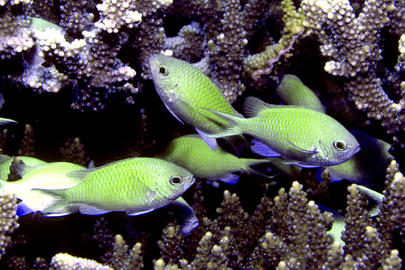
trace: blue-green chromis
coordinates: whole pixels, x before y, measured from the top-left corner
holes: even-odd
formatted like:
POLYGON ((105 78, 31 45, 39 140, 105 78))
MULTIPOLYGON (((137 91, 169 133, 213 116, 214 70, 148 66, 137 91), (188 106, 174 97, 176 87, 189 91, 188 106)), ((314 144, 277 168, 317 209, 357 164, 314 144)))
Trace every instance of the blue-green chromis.
POLYGON ((184 122, 194 127, 197 131, 210 146, 213 150, 217 147, 215 139, 206 136, 206 134, 215 134, 221 130, 221 126, 225 125, 227 121, 206 110, 207 108, 228 114, 242 117, 239 113, 235 111, 215 84, 206 76, 200 71, 188 62, 168 56, 158 54, 150 56, 149 63, 152 78, 157 92, 167 108, 180 122, 184 122))
POLYGON ((189 171, 170 162, 164 160, 153 158, 132 158, 119 161, 97 168, 72 172, 67 175, 80 179, 81 183, 74 187, 67 189, 52 190, 48 189, 41 189, 43 192, 57 196, 61 200, 47 210, 51 210, 61 204, 67 204, 79 207, 79 211, 83 214, 95 215, 113 211, 124 211, 131 215, 139 215, 167 205, 180 196, 193 184, 195 180, 193 176, 189 171))
POLYGON ((215 150, 213 150, 197 135, 191 134, 193 135, 186 135, 175 139, 170 142, 165 152, 158 156, 161 158, 174 163, 189 170, 195 176, 209 180, 219 180, 233 184, 237 181, 239 177, 232 173, 242 171, 254 171, 250 166, 261 163, 268 163, 269 161, 265 159, 259 159, 239 158, 231 154, 226 152, 219 147, 215 150))
POLYGON ((357 140, 346 128, 333 118, 320 112, 300 107, 292 106, 270 105, 256 98, 248 97, 245 102, 244 107, 244 112, 249 118, 243 118, 211 110, 214 113, 228 122, 221 132, 216 133, 213 137, 222 137, 245 133, 254 137, 263 144, 262 146, 267 147, 266 151, 281 155, 285 159, 291 160, 291 163, 304 167, 319 167, 335 165, 339 164, 349 159, 360 150, 360 146, 357 140))

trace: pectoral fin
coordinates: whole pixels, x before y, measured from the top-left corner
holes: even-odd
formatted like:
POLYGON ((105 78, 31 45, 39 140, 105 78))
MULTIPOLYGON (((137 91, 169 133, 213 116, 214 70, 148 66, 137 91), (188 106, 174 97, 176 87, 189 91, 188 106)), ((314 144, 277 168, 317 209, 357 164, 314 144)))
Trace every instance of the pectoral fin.
POLYGON ((218 146, 217 142, 215 138, 209 137, 209 135, 202 131, 196 128, 196 130, 197 132, 204 141, 213 151, 217 150, 218 146))
POLYGON ((267 145, 255 139, 253 139, 252 142, 251 150, 255 153, 262 156, 267 157, 278 157, 281 155, 267 145))
POLYGON ((80 205, 79 207, 79 211, 81 214, 88 215, 102 215, 111 212, 111 211, 100 209, 94 206, 86 205, 80 205))
POLYGON ((297 152, 301 154, 300 155, 304 156, 308 156, 308 157, 313 155, 319 153, 319 149, 318 151, 316 148, 314 148, 311 150, 307 150, 300 147, 293 143, 294 142, 288 141, 289 145, 297 152))

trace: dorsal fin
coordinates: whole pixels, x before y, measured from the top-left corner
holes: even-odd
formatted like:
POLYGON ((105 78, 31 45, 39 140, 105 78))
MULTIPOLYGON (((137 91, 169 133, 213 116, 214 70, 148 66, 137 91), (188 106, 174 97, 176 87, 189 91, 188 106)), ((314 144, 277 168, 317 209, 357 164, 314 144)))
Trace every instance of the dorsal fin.
POLYGON ((15 157, 14 156, 13 161, 10 167, 10 171, 14 171, 15 172, 22 177, 30 170, 36 167, 26 165, 22 160, 17 157, 15 157))
POLYGON ((96 169, 97 168, 92 168, 94 169, 89 169, 79 170, 69 171, 66 175, 70 177, 83 179, 87 177, 87 175, 96 169))
POLYGON ((246 116, 249 117, 253 117, 258 115, 260 111, 261 111, 264 109, 270 108, 274 106, 266 103, 258 98, 254 97, 247 97, 243 105, 243 110, 246 116))

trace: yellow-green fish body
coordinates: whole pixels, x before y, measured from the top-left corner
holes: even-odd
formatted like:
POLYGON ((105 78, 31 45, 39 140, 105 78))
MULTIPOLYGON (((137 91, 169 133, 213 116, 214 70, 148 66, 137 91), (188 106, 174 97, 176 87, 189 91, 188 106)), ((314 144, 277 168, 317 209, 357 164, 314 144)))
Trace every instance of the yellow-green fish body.
POLYGON ((65 203, 79 206, 79 211, 84 214, 99 214, 111 211, 125 211, 131 215, 135 215, 154 210, 163 206, 171 202, 177 198, 193 184, 194 179, 191 173, 184 169, 172 163, 160 159, 152 158, 133 158, 112 163, 99 168, 69 173, 70 176, 81 178, 82 182, 73 188, 56 190, 42 190, 45 192, 61 197, 61 203, 65 203))
POLYGON ((222 137, 245 133, 254 137, 283 157, 290 160, 296 164, 305 167, 313 167, 337 165, 351 158, 360 148, 359 144, 353 135, 337 121, 328 115, 312 110, 300 107, 289 106, 271 105, 265 103, 257 98, 249 97, 246 101, 244 107, 244 111, 250 118, 241 118, 219 112, 212 111, 229 122, 228 126, 221 132, 214 135, 213 137, 222 137))
POLYGON ((285 74, 282 80, 277 88, 277 93, 283 101, 287 104, 292 105, 299 106, 310 109, 325 113, 325 109, 319 99, 313 91, 302 83, 300 79, 297 76, 289 74, 285 74))
MULTIPOLYGON (((55 197, 52 195, 44 193, 34 189, 39 189, 43 188, 50 189, 60 189, 69 188, 75 186, 79 183, 78 179, 67 176, 67 173, 71 171, 86 169, 83 166, 67 162, 52 162, 36 168, 30 168, 24 165, 20 165, 19 172, 23 178, 12 182, 0 181, 0 190, 8 191, 15 194, 18 199, 22 200, 18 206, 18 215, 21 216, 32 212, 43 211, 55 203, 55 197)), ((61 205, 57 208, 47 214, 64 215, 71 212, 65 205, 61 205)))
MULTIPOLYGON (((228 122, 205 109, 211 109, 228 114, 242 116, 236 112, 219 89, 211 80, 195 67, 186 61, 163 55, 152 55, 149 59, 149 63, 152 77, 156 90, 165 105, 168 109, 177 119, 194 127, 197 131, 210 146, 214 150, 217 146, 215 140, 206 136, 206 134, 214 134, 220 131, 222 126, 228 122)), ((235 140, 240 146, 244 140, 240 138, 235 140)))
POLYGON ((201 178, 205 178, 209 180, 237 180, 232 173, 240 171, 253 171, 250 166, 258 163, 269 162, 265 159, 257 159, 239 158, 236 156, 226 152, 220 148, 213 150, 197 135, 192 134, 180 137, 175 139, 170 142, 165 152, 158 157, 174 163, 190 171, 193 175, 201 178))

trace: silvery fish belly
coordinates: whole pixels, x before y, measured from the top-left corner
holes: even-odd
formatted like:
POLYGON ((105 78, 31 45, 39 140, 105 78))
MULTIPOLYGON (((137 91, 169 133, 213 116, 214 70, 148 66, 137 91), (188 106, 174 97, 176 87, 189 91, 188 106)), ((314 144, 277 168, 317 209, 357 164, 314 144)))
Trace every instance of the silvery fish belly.
POLYGON ((111 211, 125 211, 131 215, 136 215, 154 210, 169 203, 177 198, 193 184, 194 178, 192 174, 186 170, 172 163, 162 160, 154 158, 133 158, 112 163, 99 168, 71 172, 68 176, 79 178, 83 181, 73 188, 61 190, 42 190, 46 192, 60 197, 62 202, 78 205, 80 212, 84 214, 100 214, 111 211))
POLYGON ((152 55, 149 59, 149 63, 154 84, 158 94, 170 112, 179 120, 193 126, 199 131, 210 134, 218 132, 222 126, 227 122, 209 111, 203 109, 209 108, 221 112, 233 115, 239 115, 232 107, 214 83, 200 71, 188 62, 164 55, 152 55))

